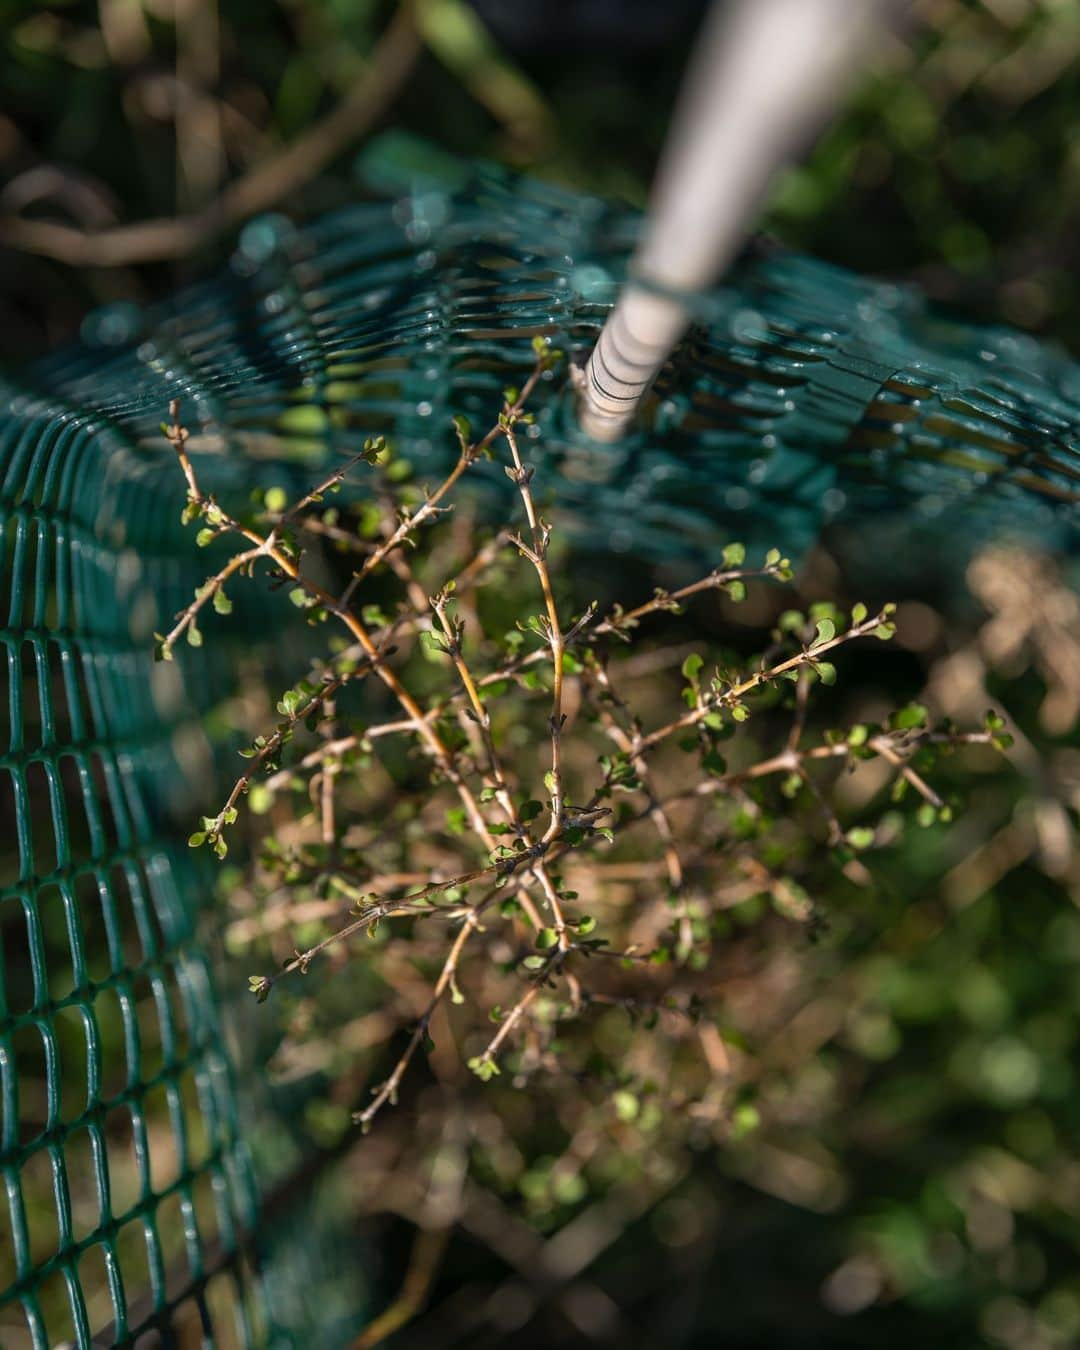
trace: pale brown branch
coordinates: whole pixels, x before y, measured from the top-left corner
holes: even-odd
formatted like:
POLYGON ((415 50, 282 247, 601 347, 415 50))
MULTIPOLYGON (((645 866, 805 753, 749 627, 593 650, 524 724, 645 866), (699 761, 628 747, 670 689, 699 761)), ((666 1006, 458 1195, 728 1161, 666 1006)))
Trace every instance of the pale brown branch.
POLYGON ((787 672, 816 664, 826 653, 852 640, 872 632, 880 625, 887 622, 890 610, 886 610, 853 626, 849 630, 811 648, 802 650, 791 657, 771 667, 763 667, 748 678, 733 685, 718 695, 701 699, 699 705, 682 716, 646 735, 634 738, 634 753, 643 753, 679 731, 696 725, 713 713, 738 703, 741 698, 763 685, 783 677, 787 672))
POLYGON ((433 990, 429 1003, 414 1029, 407 1046, 388 1078, 376 1091, 373 1101, 362 1111, 354 1114, 354 1121, 366 1129, 380 1109, 387 1103, 395 1104, 400 1083, 415 1053, 427 1034, 431 1018, 448 988, 456 989, 454 982, 461 954, 470 936, 477 930, 479 915, 494 897, 493 893, 469 912, 461 929, 451 946, 433 990))
POLYGON ((760 569, 736 568, 722 571, 716 570, 706 576, 673 591, 660 590, 649 600, 628 611, 617 609, 591 630, 596 637, 611 634, 622 635, 624 629, 636 626, 642 618, 658 612, 675 610, 681 601, 707 590, 722 589, 736 581, 743 581, 756 577, 778 577, 784 575, 783 563, 772 564, 768 563, 760 569))

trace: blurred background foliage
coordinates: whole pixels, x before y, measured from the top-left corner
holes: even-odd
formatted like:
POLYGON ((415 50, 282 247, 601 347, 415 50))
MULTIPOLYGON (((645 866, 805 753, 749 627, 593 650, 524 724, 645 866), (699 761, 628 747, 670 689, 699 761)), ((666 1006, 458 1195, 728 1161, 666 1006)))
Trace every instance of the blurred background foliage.
MULTIPOLYGON (((863 701, 921 696, 939 713, 976 719, 991 700, 1005 708, 1019 736, 1008 766, 982 773, 956 826, 901 833, 876 862, 872 894, 821 898, 833 922, 823 941, 764 953, 772 962, 798 961, 798 1004, 758 1046, 754 1112, 741 1115, 723 1149, 709 1143, 650 1180, 654 1122, 628 1121, 604 1196, 568 1184, 539 1146, 497 1214, 478 1214, 451 1241, 428 1315, 400 1335, 401 1346, 532 1344, 659 1346, 1001 1346, 1032 1350, 1080 1344, 1080 1089, 1076 1069, 1080 1014, 1080 890, 1075 833, 1080 797, 1080 612, 1055 561, 997 552, 971 565, 969 617, 943 616, 933 596, 900 597, 900 659, 864 672, 863 701), (524 1242, 556 1244, 539 1288, 514 1266, 524 1242)), ((217 210, 227 186, 268 170, 259 204, 306 217, 358 193, 354 162, 367 134, 401 126, 463 155, 492 157, 564 184, 642 204, 702 5, 699 0, 474 0, 418 0, 408 14, 381 0, 0 0, 0 358, 12 363, 75 336, 88 307, 119 299, 149 302, 228 256, 237 214, 217 210), (143 221, 165 226, 149 238, 110 234, 143 221), (79 240, 115 239, 108 266, 79 240), (177 245, 170 221, 194 222, 177 245)), ((943 304, 1079 346, 1080 298, 1075 277, 1080 176, 1080 4, 1075 0, 918 0, 860 78, 842 116, 774 189, 761 225, 781 240, 856 269, 918 282, 943 304)), ((380 1256, 386 1296, 397 1287, 411 1239, 415 1197, 371 1186, 396 1163, 373 1135, 342 1172, 380 1256)), ((312 1136, 339 1149, 349 1112, 328 1098, 311 1116, 312 1136)), ((837 592, 823 551, 803 579, 810 595, 837 592)), ((760 980, 748 999, 767 999, 775 985, 760 980)))
MULTIPOLYGON (((396 8, 382 0, 89 0, 0 0, 0 290, 4 296, 0 354, 16 358, 66 337, 90 303, 157 296, 184 277, 202 273, 229 248, 229 230, 205 229, 167 260, 73 269, 47 256, 52 241, 28 222, 60 222, 93 231, 196 212, 219 200, 224 183, 278 161, 284 150, 325 129, 348 97, 386 73, 394 53, 378 45, 396 8)), ((914 0, 857 82, 846 109, 805 161, 778 182, 762 224, 786 242, 862 271, 912 278, 966 312, 1078 343, 1080 334, 1075 274, 1080 163, 1075 132, 1080 94, 1080 7, 1075 0, 914 0)), ((704 0, 546 0, 537 6, 506 0, 415 0, 416 41, 397 35, 401 64, 371 115, 346 116, 344 134, 284 167, 274 181, 273 203, 295 214, 310 214, 357 192, 352 166, 361 135, 388 124, 414 131, 462 154, 495 157, 573 187, 642 203, 704 0)))

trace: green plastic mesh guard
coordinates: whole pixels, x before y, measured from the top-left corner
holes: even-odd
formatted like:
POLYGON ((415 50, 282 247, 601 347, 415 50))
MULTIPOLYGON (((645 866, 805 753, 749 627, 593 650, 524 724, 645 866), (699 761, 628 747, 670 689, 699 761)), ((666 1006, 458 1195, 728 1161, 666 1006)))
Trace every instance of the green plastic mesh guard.
POLYGON ((103 518, 144 515, 130 486, 120 487, 113 453, 80 418, 6 423, 2 450, 5 605, 1 611, 11 729, 0 763, 0 868, 2 1163, 9 1217, 0 1247, 0 1277, 7 1301, 19 1300, 30 1337, 23 1339, 9 1305, 0 1340, 5 1346, 89 1345, 93 1330, 124 1344, 165 1319, 178 1295, 195 1294, 195 1317, 224 1296, 242 1310, 243 1302, 215 1283, 255 1214, 249 1163, 240 1136, 205 954, 195 938, 190 871, 176 855, 174 834, 162 829, 161 784, 177 772, 169 750, 169 726, 155 706, 147 663, 128 621, 134 571, 168 595, 176 565, 128 528, 123 542, 103 518))
MULTIPOLYGON (((10 1221, 0 1237, 0 1344, 343 1345, 348 1318, 360 1312, 355 1278, 339 1279, 345 1251, 310 1200, 302 1233, 265 1221, 266 1196, 302 1158, 289 1124, 294 1108, 262 1088, 247 1006, 226 1020, 240 1035, 228 1044, 200 917, 210 890, 182 843, 220 773, 200 734, 196 712, 229 690, 232 674, 227 643, 217 642, 195 664, 152 666, 150 633, 188 599, 204 570, 178 520, 184 490, 159 427, 172 397, 192 430, 201 480, 227 499, 244 497, 254 481, 307 484, 319 466, 359 447, 365 435, 390 433, 422 474, 434 473, 452 454, 451 411, 489 420, 502 388, 531 365, 530 338, 538 331, 583 357, 613 300, 639 218, 598 201, 439 160, 393 202, 357 205, 301 229, 281 218, 260 218, 245 229, 227 274, 145 313, 116 306, 87 318, 82 345, 0 387, 1 604, 11 734, 0 756, 0 1160, 10 1221)), ((748 259, 716 293, 702 299, 696 324, 668 366, 639 428, 619 446, 584 445, 574 430, 571 396, 560 379, 542 389, 534 447, 542 482, 558 479, 563 524, 576 527, 584 545, 666 559, 709 554, 730 537, 779 543, 795 554, 827 527, 887 567, 913 555, 919 531, 936 558, 968 549, 992 531, 1035 532, 1044 544, 1075 549, 1080 373, 1065 357, 1008 330, 978 330, 933 316, 919 296, 795 256, 748 259), (902 532, 905 555, 889 553, 889 539, 902 532)), ((479 494, 503 491, 500 474, 480 468, 472 481, 479 494)), ((373 166, 395 190, 402 188, 393 158, 373 166)), ((232 630, 241 638, 252 614, 238 604, 232 630)))

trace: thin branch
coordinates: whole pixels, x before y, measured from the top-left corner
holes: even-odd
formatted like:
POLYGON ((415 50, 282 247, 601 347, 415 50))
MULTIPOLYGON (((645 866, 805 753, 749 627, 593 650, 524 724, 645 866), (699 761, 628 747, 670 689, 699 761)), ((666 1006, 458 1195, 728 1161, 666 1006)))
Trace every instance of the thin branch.
POLYGON ((447 990, 456 991, 455 978, 460 957, 470 936, 477 931, 479 914, 495 898, 493 893, 468 913, 460 931, 452 944, 433 989, 431 999, 415 1028, 407 1046, 388 1078, 376 1091, 373 1101, 362 1111, 354 1114, 354 1121, 366 1130, 380 1109, 387 1103, 395 1104, 400 1083, 416 1051, 425 1039, 432 1016, 447 990))
POLYGON ((881 625, 888 623, 891 609, 886 608, 877 615, 854 625, 848 630, 810 648, 805 648, 791 657, 771 667, 764 666, 748 678, 713 696, 701 699, 698 706, 680 717, 646 735, 634 738, 634 751, 639 754, 649 750, 679 731, 697 725, 713 713, 736 704, 746 695, 763 685, 781 678, 788 672, 815 665, 828 652, 850 641, 871 633, 881 625))

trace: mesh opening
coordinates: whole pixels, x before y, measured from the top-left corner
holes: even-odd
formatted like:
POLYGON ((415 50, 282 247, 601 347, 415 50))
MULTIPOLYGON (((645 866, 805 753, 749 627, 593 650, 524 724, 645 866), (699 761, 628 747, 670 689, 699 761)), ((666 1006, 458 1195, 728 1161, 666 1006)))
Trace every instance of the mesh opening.
POLYGON ((84 1304, 87 1328, 91 1337, 99 1337, 115 1320, 116 1312, 110 1287, 110 1264, 109 1251, 105 1244, 97 1243, 84 1250, 78 1259, 76 1270, 78 1282, 84 1304))
POLYGON ((107 1168, 105 1148, 100 1126, 94 1122, 72 1130, 64 1140, 64 1170, 71 1216, 71 1231, 74 1242, 78 1244, 90 1237, 106 1218, 107 1205, 100 1188, 100 1178, 107 1168))

